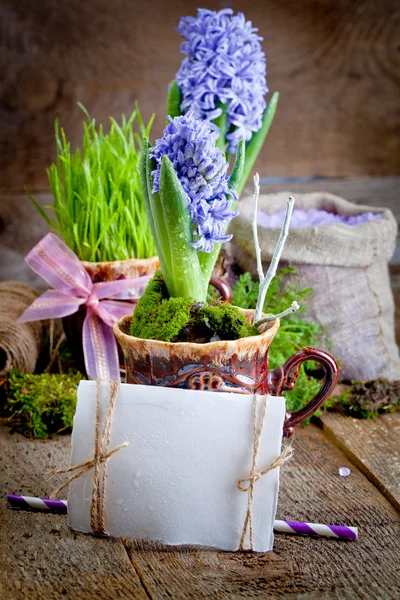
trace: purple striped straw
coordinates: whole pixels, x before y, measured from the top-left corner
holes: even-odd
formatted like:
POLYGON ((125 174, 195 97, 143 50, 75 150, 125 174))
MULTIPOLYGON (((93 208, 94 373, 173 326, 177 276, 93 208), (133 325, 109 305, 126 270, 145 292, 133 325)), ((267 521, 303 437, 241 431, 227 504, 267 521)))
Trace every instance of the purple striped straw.
POLYGON ((358 528, 354 527, 334 525, 298 522, 286 520, 287 521, 274 521, 274 530, 285 533, 314 535, 326 537, 347 539, 354 540, 358 539, 358 528))
MULTIPOLYGON (((284 533, 314 535, 339 539, 345 539, 356 540, 358 537, 358 527, 353 527, 290 521, 274 520, 274 531, 284 533)), ((62 514, 67 514, 67 500, 55 500, 25 496, 11 495, 6 496, 9 503, 13 508, 25 510, 31 510, 52 512, 62 514)))
POLYGON ((7 500, 12 507, 27 510, 33 510, 55 512, 65 514, 67 514, 67 500, 54 500, 46 498, 39 498, 26 496, 22 496, 9 494, 7 496, 7 500))

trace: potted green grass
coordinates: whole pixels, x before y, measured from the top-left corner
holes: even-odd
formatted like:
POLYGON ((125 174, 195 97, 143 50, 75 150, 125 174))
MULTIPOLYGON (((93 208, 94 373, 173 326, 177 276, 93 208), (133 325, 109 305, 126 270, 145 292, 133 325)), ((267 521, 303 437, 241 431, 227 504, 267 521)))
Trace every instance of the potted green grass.
MULTIPOLYGON (((90 117, 85 108, 81 107, 88 119, 83 124, 83 136, 81 146, 74 151, 57 119, 55 125, 57 161, 48 168, 47 172, 54 203, 43 209, 29 193, 32 201, 52 229, 78 258, 94 284, 122 280, 135 280, 140 277, 153 275, 159 266, 155 245, 146 212, 140 178, 139 168, 140 152, 143 139, 149 135, 154 115, 148 124, 144 124, 138 107, 133 111, 129 118, 122 116, 120 123, 111 117, 109 131, 105 132, 102 125, 97 125, 95 119, 90 117)), ((80 367, 84 370, 84 359, 82 347, 82 331, 87 311, 87 306, 81 306, 79 310, 62 318, 66 334, 80 367)), ((140 289, 133 289, 129 300, 135 305, 140 289)))
POLYGON ((102 125, 96 126, 96 122, 81 105, 88 119, 83 125, 83 136, 81 146, 74 153, 57 118, 55 125, 57 161, 46 170, 53 198, 53 204, 46 207, 51 216, 29 195, 32 201, 53 230, 81 260, 94 282, 134 277, 154 273, 158 266, 155 245, 146 213, 140 180, 139 161, 143 137, 148 137, 153 119, 145 126, 137 107, 128 119, 123 115, 120 123, 110 117, 110 130, 106 134, 102 125))

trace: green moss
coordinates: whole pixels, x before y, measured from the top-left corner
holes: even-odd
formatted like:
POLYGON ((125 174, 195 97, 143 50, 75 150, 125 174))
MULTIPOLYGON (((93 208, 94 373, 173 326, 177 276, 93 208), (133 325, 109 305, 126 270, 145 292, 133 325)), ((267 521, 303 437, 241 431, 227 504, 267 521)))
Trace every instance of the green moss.
POLYGON ((146 321, 150 312, 156 311, 161 304, 163 299, 167 297, 167 292, 165 284, 163 280, 161 271, 159 269, 150 281, 149 281, 143 294, 140 298, 136 306, 131 325, 131 335, 137 337, 141 336, 136 335, 135 331, 139 331, 142 327, 146 325, 146 321))
POLYGON ((189 341, 201 343, 209 342, 212 337, 216 336, 224 340, 231 340, 259 334, 258 330, 247 322, 243 314, 236 308, 230 304, 218 302, 208 305, 201 303, 193 303, 191 299, 183 298, 168 298, 168 294, 161 272, 157 271, 139 300, 133 316, 130 332, 132 336, 144 339, 153 339, 162 341, 185 342, 189 341))
POLYGON ((72 430, 76 404, 76 392, 79 381, 84 378, 81 373, 75 372, 64 374, 26 374, 13 370, 8 375, 8 386, 7 403, 13 412, 11 418, 18 431, 30 437, 46 438, 54 433, 72 430))
POLYGON ((351 386, 337 398, 332 408, 339 411, 356 418, 360 418, 364 419, 373 418, 381 414, 395 411, 400 409, 400 381, 389 381, 382 378, 365 382, 353 381, 351 386))
POLYGON ((199 314, 200 317, 211 332, 211 337, 217 336, 222 340, 232 340, 260 334, 256 326, 249 324, 242 312, 235 307, 227 303, 219 303, 214 305, 207 305, 200 309, 199 314))
POLYGON ((177 336, 179 332, 187 323, 190 317, 190 307, 192 303, 191 299, 183 298, 167 298, 167 292, 165 284, 162 277, 161 271, 157 271, 148 285, 144 293, 139 300, 135 310, 131 325, 130 332, 132 336, 144 339, 153 339, 163 341, 170 341, 173 337, 177 336))

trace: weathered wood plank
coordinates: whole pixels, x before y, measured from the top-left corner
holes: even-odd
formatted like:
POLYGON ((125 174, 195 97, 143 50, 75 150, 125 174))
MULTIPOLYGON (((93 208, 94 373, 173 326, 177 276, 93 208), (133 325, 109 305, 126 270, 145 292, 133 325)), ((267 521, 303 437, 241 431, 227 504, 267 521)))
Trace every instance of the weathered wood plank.
POLYGON ((363 420, 345 416, 331 412, 322 413, 320 418, 325 432, 332 441, 343 450, 350 459, 383 494, 400 513, 400 412, 380 416, 370 420, 363 420))
POLYGON ((400 522, 394 509, 379 493, 376 489, 314 425, 298 429, 294 442, 295 458, 282 469, 278 518, 353 525, 359 527, 360 539, 355 542, 276 535, 274 552, 260 555, 217 552, 213 550, 185 549, 174 551, 152 545, 129 541, 125 542, 130 557, 150 597, 156 600, 171 598, 178 600, 206 599, 299 598, 305 597, 345 599, 364 598, 393 599, 397 596, 400 581, 395 557, 400 553, 400 522), (340 478, 337 468, 348 465, 353 469, 349 478, 340 478))
MULTIPOLYGON (((165 121, 165 97, 168 83, 173 79, 183 58, 179 51, 180 37, 176 30, 180 16, 196 14, 199 0, 173 0, 166 10, 164 0, 150 0, 139 4, 127 0, 56 3, 51 0, 2 0, 0 7, 1 70, 0 109, 0 186, 21 190, 25 184, 46 186, 45 169, 54 158, 54 116, 60 116, 74 147, 81 137, 82 113, 76 103, 81 101, 95 117, 106 124, 108 117, 130 112, 138 99, 146 121, 154 111, 157 116, 153 131, 154 138, 159 136, 165 121)), ((264 37, 263 47, 267 56, 269 89, 281 91, 280 105, 258 167, 264 165, 270 175, 308 175, 347 176, 399 174, 399 116, 398 111, 399 77, 396 37, 400 12, 396 0, 350 2, 346 0, 304 1, 240 0, 233 3, 235 10, 243 10, 264 37)), ((207 8, 220 10, 221 1, 208 0, 207 8)))
POLYGON ((40 513, 32 513, 7 509, 5 499, 6 493, 23 493, 27 495, 47 497, 54 486, 54 481, 48 481, 44 474, 51 468, 69 463, 70 436, 61 436, 49 441, 31 441, 17 434, 11 436, 9 428, 0 426, 0 477, 2 485, 2 496, 0 504, 0 597, 12 600, 51 600, 63 597, 80 600, 119 598, 148 600, 147 595, 127 555, 122 542, 118 540, 97 538, 73 533, 68 527, 66 516, 40 513))

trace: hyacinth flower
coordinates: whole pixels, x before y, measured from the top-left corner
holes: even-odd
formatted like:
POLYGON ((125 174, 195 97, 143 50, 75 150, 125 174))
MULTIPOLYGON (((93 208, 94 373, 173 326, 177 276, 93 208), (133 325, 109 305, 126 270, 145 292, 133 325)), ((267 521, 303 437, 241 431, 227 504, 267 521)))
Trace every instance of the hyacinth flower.
POLYGON ((210 278, 222 243, 232 238, 226 234, 226 229, 231 219, 239 213, 232 208, 237 196, 237 187, 242 175, 245 154, 244 141, 239 143, 237 155, 231 175, 227 174, 228 164, 223 153, 217 146, 208 121, 198 121, 192 113, 188 113, 170 120, 164 131, 163 137, 157 140, 153 148, 146 139, 141 154, 140 171, 147 212, 155 241, 165 283, 170 297, 190 298, 196 302, 205 302, 210 278))
POLYGON ((268 90, 266 80, 266 58, 260 43, 262 39, 250 22, 245 20, 243 13, 234 14, 232 9, 227 8, 217 12, 204 9, 198 9, 197 17, 185 17, 181 19, 178 28, 184 41, 181 46, 182 53, 186 55, 176 76, 176 80, 170 84, 168 98, 168 114, 173 117, 183 114, 190 109, 196 118, 209 121, 216 138, 218 147, 228 156, 235 153, 240 140, 244 139, 246 143, 246 156, 242 176, 237 188, 239 196, 243 188, 266 138, 276 110, 279 94, 275 92, 267 106, 265 99, 268 90))

